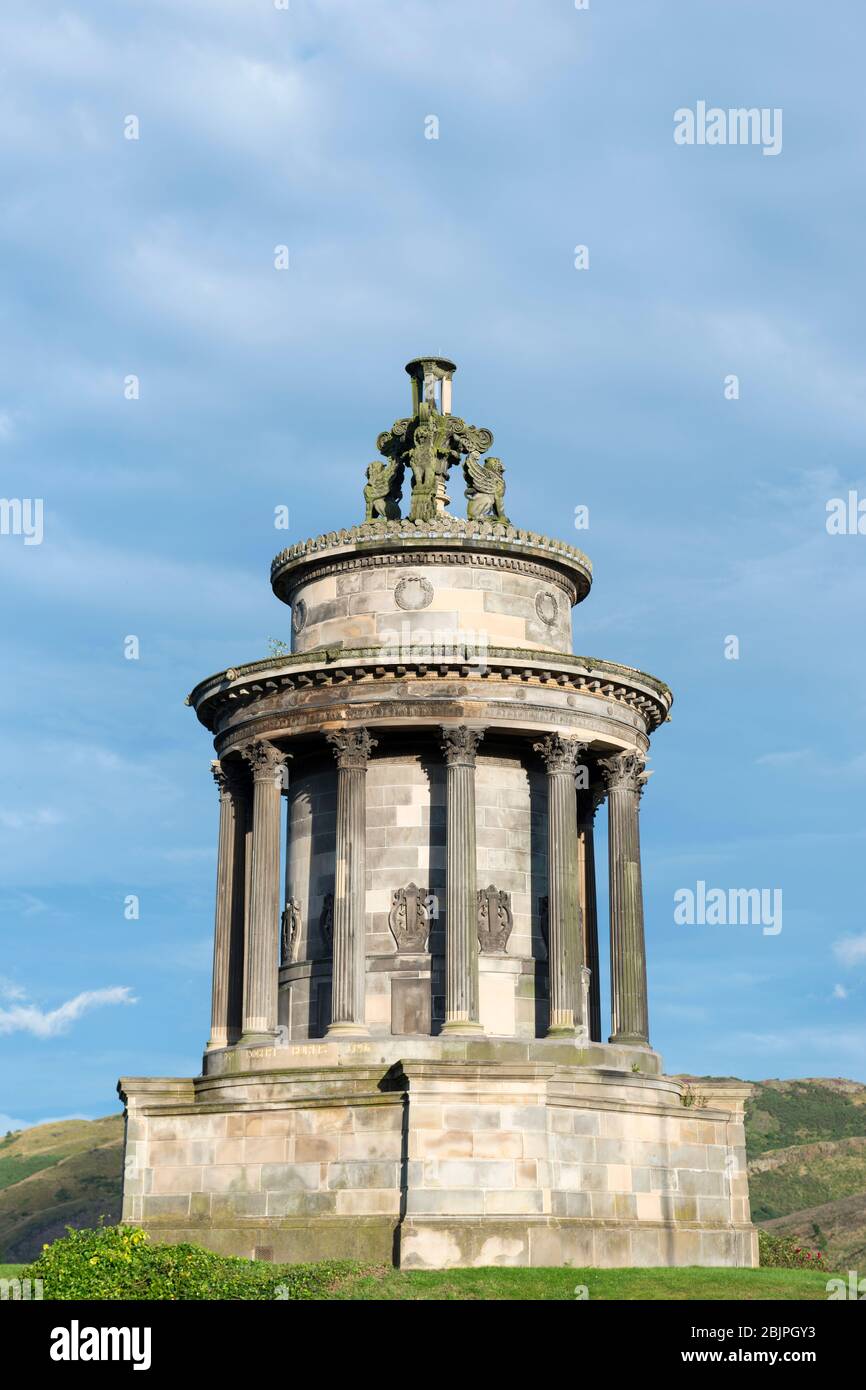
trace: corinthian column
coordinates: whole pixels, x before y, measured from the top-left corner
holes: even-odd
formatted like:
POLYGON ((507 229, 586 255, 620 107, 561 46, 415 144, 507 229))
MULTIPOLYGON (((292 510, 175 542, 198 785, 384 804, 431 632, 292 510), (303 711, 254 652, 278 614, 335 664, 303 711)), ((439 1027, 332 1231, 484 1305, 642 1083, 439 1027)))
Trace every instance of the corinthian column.
POLYGON ((365 1034, 366 958, 365 920, 366 916, 366 773, 370 752, 377 742, 364 727, 326 735, 337 761, 337 791, 331 1023, 327 1035, 365 1034))
POLYGON ((207 1050, 222 1048, 237 1041, 241 1031, 243 988, 245 869, 244 857, 248 797, 246 783, 238 763, 213 761, 211 767, 219 792, 220 805, 213 966, 211 1027, 207 1050))
POLYGON ((601 1014, 596 876, 594 844, 594 824, 596 812, 605 795, 603 787, 593 785, 578 793, 578 866, 579 898, 583 931, 583 945, 584 959, 590 972, 589 1015, 589 1036, 594 1041, 601 1041, 601 1014))
POLYGON ((605 776, 609 811, 609 873, 611 972, 611 1043, 648 1044, 648 1014, 638 812, 640 795, 646 778, 644 757, 638 752, 623 752, 599 760, 605 776))
POLYGON ((272 1043, 277 1031, 278 969, 280 904, 280 835, 281 793, 286 755, 269 742, 260 739, 241 751, 251 769, 253 780, 252 847, 244 979, 243 1026, 242 1043, 272 1043))
POLYGON ((483 736, 483 730, 442 726, 441 743, 445 759, 447 793, 446 846, 445 1018, 442 1031, 451 1034, 476 1034, 482 1031, 479 1014, 475 789, 475 763, 477 747, 483 736))
POLYGON ((532 746, 544 761, 547 773, 548 803, 548 935, 550 1015, 547 1037, 574 1036, 577 1026, 582 1024, 582 993, 579 987, 579 973, 584 963, 580 927, 580 911, 578 895, 578 858, 575 774, 586 745, 553 733, 532 746))

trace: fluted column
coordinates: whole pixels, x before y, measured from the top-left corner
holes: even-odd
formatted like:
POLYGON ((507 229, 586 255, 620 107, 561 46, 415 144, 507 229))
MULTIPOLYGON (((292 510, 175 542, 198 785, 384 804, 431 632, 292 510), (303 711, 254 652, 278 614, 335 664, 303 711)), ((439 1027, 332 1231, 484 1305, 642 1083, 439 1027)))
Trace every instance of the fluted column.
POLYGON ((277 1031, 278 971, 280 908, 280 847, 281 796, 286 755, 267 740, 258 740, 241 751, 251 769, 253 778, 252 845, 244 977, 243 1043, 272 1043, 277 1031))
POLYGON ((547 773, 548 803, 548 937, 550 1016, 547 1037, 573 1036, 582 1023, 579 973, 584 963, 581 935, 578 884, 578 857, 575 774, 586 745, 553 733, 532 746, 543 758, 547 773))
POLYGON ((337 762, 337 790, 331 1022, 327 1035, 366 1034, 366 774, 370 751, 377 743, 364 727, 327 734, 337 762))
POLYGON ((219 792, 220 805, 213 961, 211 1028, 207 1049, 222 1048, 237 1041, 240 1035, 242 1018, 244 941, 245 832, 248 800, 246 780, 238 763, 213 761, 211 767, 219 792))
POLYGON ((646 778, 644 757, 636 752, 623 752, 599 760, 605 776, 609 812, 609 874, 611 969, 611 1043, 648 1044, 648 1019, 645 946, 639 834, 639 799, 646 778))
POLYGON ((589 1013, 589 1036, 594 1041, 601 1041, 601 1011, 596 874, 594 843, 594 824, 596 812, 605 795, 603 787, 596 784, 578 792, 578 865, 579 899, 583 932, 583 950, 585 962, 590 972, 589 1013))
POLYGON ((451 1034, 476 1034, 482 1031, 479 1012, 475 790, 475 764, 477 748, 484 730, 442 726, 441 740, 446 766, 446 913, 445 951, 445 1014, 443 1032, 451 1034))

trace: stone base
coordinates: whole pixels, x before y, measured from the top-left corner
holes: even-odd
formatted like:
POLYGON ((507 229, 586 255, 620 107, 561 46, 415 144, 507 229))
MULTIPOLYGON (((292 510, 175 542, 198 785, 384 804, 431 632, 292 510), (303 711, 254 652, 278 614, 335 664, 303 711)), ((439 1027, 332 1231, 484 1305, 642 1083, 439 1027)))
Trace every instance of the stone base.
POLYGON ((684 1107, 681 1082, 658 1075, 659 1058, 647 1049, 592 1045, 590 1066, 583 1045, 542 1040, 523 1044, 454 1039, 393 1040, 403 1055, 382 1056, 382 1044, 338 1041, 275 1049, 229 1049, 207 1057, 208 1074, 194 1079, 124 1079, 119 1085, 127 1110, 123 1221, 143 1226, 155 1239, 190 1240, 225 1253, 285 1262, 348 1258, 413 1268, 498 1265, 602 1267, 692 1265, 752 1266, 757 1263, 756 1236, 750 1222, 742 1121, 746 1087, 702 1082, 701 1106, 684 1107))
POLYGON ((674 1223, 598 1222, 552 1218, 511 1218, 504 1220, 479 1219, 459 1221, 443 1219, 424 1221, 407 1218, 400 1228, 398 1264, 407 1269, 491 1266, 609 1268, 699 1266, 754 1267, 757 1263, 756 1235, 751 1227, 740 1229, 706 1229, 674 1223))

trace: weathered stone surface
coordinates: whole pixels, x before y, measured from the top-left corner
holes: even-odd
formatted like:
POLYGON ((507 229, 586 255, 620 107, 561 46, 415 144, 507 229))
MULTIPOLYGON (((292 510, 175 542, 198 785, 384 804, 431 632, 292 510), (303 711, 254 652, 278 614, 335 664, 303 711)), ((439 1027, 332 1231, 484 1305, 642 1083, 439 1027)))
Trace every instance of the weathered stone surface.
POLYGON ((493 436, 451 414, 451 363, 420 358, 411 364, 413 412, 376 441, 384 459, 367 466, 365 523, 291 546, 273 562, 272 588, 291 608, 292 651, 217 674, 198 685, 189 700, 215 738, 221 799, 211 1030, 201 1078, 124 1081, 128 1117, 123 1215, 170 1239, 201 1240, 217 1249, 266 1259, 397 1258, 405 1265, 751 1263, 756 1256, 748 1209, 740 1090, 716 1087, 704 1106, 688 1108, 649 1047, 637 806, 650 736, 669 715, 671 692, 652 676, 572 652, 570 611, 590 590, 591 565, 575 547, 519 529, 505 517, 503 465, 486 454, 493 436), (612 1040, 603 1045, 593 815, 605 785, 609 802, 612 1040), (448 514, 447 474, 462 466, 468 518, 448 514), (281 873, 281 791, 287 803, 285 873, 281 873), (411 485, 411 518, 399 517, 402 484, 411 485))
MULTIPOLYGON (((313 1073, 317 1095, 335 1084, 341 1093, 325 1106, 298 1090, 308 1073, 288 1068, 232 1083, 246 1110, 201 1111, 204 1081, 161 1093, 155 1084, 123 1083, 130 1117, 127 1145, 143 1195, 125 1194, 124 1220, 140 1220, 158 1236, 180 1240, 195 1220, 196 1239, 223 1250, 250 1253, 254 1223, 305 1221, 286 1229, 267 1247, 275 1258, 307 1259, 313 1232, 321 1235, 324 1247, 350 1257, 361 1238, 349 1225, 332 1226, 337 1217, 383 1219, 407 1268, 456 1264, 589 1262, 596 1265, 675 1263, 751 1264, 755 1258, 745 1187, 740 1114, 746 1090, 708 1085, 708 1109, 682 1108, 677 1083, 650 1077, 617 1081, 603 1071, 543 1063, 545 1045, 536 1043, 536 1061, 469 1061, 472 1040, 462 1040, 463 1059, 446 1062, 431 1056, 384 1068, 344 1061, 338 1067, 313 1073), (255 1110, 258 1089, 278 1109, 255 1110), (614 1126, 618 1137, 600 1137, 614 1126)), ((372 1226, 368 1239, 385 1243, 384 1226, 372 1226)), ((266 1245, 259 1226, 254 1243, 266 1245)))

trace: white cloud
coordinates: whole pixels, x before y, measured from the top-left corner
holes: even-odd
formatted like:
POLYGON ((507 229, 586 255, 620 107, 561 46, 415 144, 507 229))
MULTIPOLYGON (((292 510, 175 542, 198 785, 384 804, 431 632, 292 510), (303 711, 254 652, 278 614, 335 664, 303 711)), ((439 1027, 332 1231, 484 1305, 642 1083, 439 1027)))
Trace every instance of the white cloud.
POLYGON ((72 1024, 87 1012, 97 1007, 116 1004, 133 1004, 137 1002, 131 995, 130 987, 119 986, 82 992, 54 1010, 44 1011, 34 1005, 24 1004, 7 1009, 0 1009, 0 1036, 20 1032, 26 1032, 41 1038, 53 1037, 67 1032, 72 1024))
POLYGON ((62 823, 65 818, 62 813, 52 807, 44 807, 29 811, 14 811, 0 809, 0 827, 9 830, 30 830, 55 826, 62 823))
POLYGON ((850 936, 842 938, 833 944, 833 953, 842 964, 850 968, 866 964, 866 932, 856 936, 850 936))
POLYGON ((839 1000, 846 1000, 849 996, 849 992, 844 985, 837 983, 834 987, 832 997, 839 1000))
POLYGON ((775 766, 785 766, 799 762, 809 756, 809 750, 803 749, 782 751, 764 754, 756 759, 756 765, 775 766))

